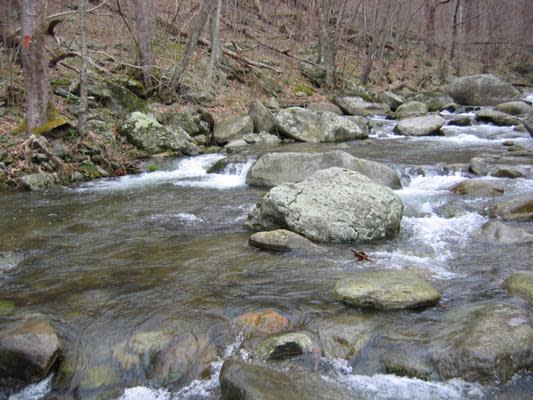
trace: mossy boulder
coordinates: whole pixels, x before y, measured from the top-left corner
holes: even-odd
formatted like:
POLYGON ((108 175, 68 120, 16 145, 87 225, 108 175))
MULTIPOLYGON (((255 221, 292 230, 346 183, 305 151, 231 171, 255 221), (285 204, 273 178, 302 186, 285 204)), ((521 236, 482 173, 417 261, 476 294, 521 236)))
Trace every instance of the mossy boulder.
POLYGON ((383 310, 409 308, 420 308, 437 305, 441 298, 441 294, 427 281, 419 277, 416 273, 409 271, 385 270, 387 271, 362 272, 354 274, 348 278, 345 278, 338 281, 333 292, 335 298, 356 307, 380 309, 383 310))
POLYGON ((55 175, 51 173, 43 172, 27 175, 22 176, 21 179, 22 186, 27 190, 32 191, 43 191, 57 186, 57 180, 55 175))
POLYGON ((135 112, 147 112, 147 106, 146 102, 131 91, 122 85, 111 81, 106 81, 105 83, 106 87, 109 92, 109 106, 116 112, 124 114, 135 112))
POLYGON ((267 338, 259 344, 255 350, 255 353, 261 358, 266 360, 271 359, 284 359, 307 353, 313 353, 317 347, 307 333, 301 332, 292 332, 267 338))
MULTIPOLYGON (((516 272, 512 274, 507 278, 503 284, 503 286, 510 294, 515 295, 521 297, 525 300, 531 304, 533 304, 533 273, 528 271, 522 272, 516 272)), ((530 235, 530 240, 533 241, 533 235, 530 235)))

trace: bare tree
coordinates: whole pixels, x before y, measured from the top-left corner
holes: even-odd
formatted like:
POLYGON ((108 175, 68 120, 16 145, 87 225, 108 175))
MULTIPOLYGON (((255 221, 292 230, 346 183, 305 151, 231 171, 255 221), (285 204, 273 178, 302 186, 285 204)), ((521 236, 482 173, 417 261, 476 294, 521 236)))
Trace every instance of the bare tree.
POLYGON ((135 12, 136 18, 137 38, 139 58, 139 63, 143 70, 142 76, 144 85, 148 91, 153 87, 152 71, 154 63, 154 56, 152 47, 153 33, 153 23, 152 16, 153 12, 151 2, 144 0, 135 0, 135 12))
POLYGON ((81 55, 80 78, 80 99, 78 117, 78 129, 81 136, 85 136, 87 133, 87 121, 88 99, 87 64, 87 43, 86 4, 86 0, 80 0, 79 10, 80 32, 80 51, 81 55))
POLYGON ((209 63, 207 72, 206 81, 206 87, 208 88, 211 83, 213 75, 218 64, 221 56, 220 33, 220 21, 222 4, 222 0, 212 0, 213 4, 212 6, 212 10, 210 29, 211 51, 209 63))
POLYGON ((29 131, 45 123, 47 116, 47 108, 49 104, 49 86, 47 66, 45 55, 44 21, 45 13, 45 1, 24 0, 20 0, 22 12, 21 47, 21 53, 23 65, 23 73, 26 92, 26 117, 27 127, 29 131))

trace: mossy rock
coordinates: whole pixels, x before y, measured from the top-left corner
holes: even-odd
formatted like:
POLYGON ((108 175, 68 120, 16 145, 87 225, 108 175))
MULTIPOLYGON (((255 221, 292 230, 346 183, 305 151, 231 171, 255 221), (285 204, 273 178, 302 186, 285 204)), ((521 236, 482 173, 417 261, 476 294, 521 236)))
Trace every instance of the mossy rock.
POLYGON ((12 313, 12 312, 15 308, 15 303, 11 301, 7 300, 0 300, 0 316, 6 315, 12 313))
POLYGON ((312 87, 305 85, 301 83, 297 83, 295 87, 295 93, 298 94, 303 94, 310 97, 311 96, 314 94, 314 91, 312 87))
POLYGON ((146 102, 139 97, 130 90, 123 86, 119 84, 115 83, 111 81, 106 81, 106 86, 110 93, 110 105, 113 110, 117 112, 123 113, 125 112, 129 113, 137 111, 146 112, 147 110, 147 106, 146 102))
POLYGON ((521 297, 527 301, 531 304, 533 304, 533 272, 524 271, 514 273, 507 278, 504 283, 503 286, 510 294, 521 297))
MULTIPOLYGON (((62 116, 54 105, 50 102, 47 107, 47 113, 46 120, 43 124, 32 129, 30 133, 37 135, 43 135, 47 133, 52 131, 57 128, 69 125, 71 125, 71 123, 66 117, 62 116)), ((29 131, 26 119, 14 130, 14 133, 20 133, 29 131)))

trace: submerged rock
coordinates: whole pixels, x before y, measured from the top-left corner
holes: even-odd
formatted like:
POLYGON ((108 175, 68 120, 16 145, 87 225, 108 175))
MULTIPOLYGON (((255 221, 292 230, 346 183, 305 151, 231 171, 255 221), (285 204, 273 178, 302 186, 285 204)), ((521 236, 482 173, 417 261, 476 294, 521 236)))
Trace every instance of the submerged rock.
POLYGON ((403 119, 397 123, 394 129, 395 132, 402 135, 413 136, 440 135, 442 134, 441 129, 445 122, 444 118, 438 115, 429 115, 429 116, 409 118, 403 119))
POLYGON ((512 243, 522 243, 533 242, 533 234, 521 228, 511 226, 498 221, 490 221, 482 226, 481 232, 484 237, 492 242, 505 244, 512 243))
POLYGON ((449 344, 437 356, 437 367, 440 374, 444 379, 459 377, 469 381, 477 381, 489 383, 493 383, 495 379, 502 383, 506 382, 517 372, 521 369, 530 367, 533 362, 533 332, 527 311, 516 305, 510 304, 497 303, 483 306, 467 314, 464 319, 465 325, 448 333, 446 339, 449 344))
POLYGON ((512 101, 498 104, 495 108, 495 110, 506 113, 512 115, 525 115, 532 111, 532 107, 528 104, 522 101, 512 101))
POLYGON ((431 379, 434 374, 433 369, 425 362, 414 355, 402 352, 388 352, 382 361, 383 368, 385 373, 404 377, 415 378, 428 381, 431 379))
POLYGON ((51 173, 43 172, 27 175, 22 176, 21 181, 22 184, 25 189, 31 191, 43 191, 57 186, 57 181, 55 175, 51 173))
POLYGON ((466 116, 459 116, 459 117, 452 118, 454 119, 448 121, 446 125, 451 126, 472 126, 472 120, 470 117, 466 116))
POLYGON ((533 220, 533 197, 519 197, 508 200, 495 203, 490 209, 490 213, 492 217, 496 217, 505 220, 533 220))
POLYGON ((397 109, 395 114, 397 119, 401 119, 417 117, 426 115, 429 112, 427 104, 417 101, 410 101, 410 102, 403 104, 397 109))
POLYGON ((266 336, 282 332, 288 329, 290 324, 288 319, 272 310, 265 310, 267 311, 251 312, 245 313, 237 317, 234 321, 238 328, 242 329, 247 337, 253 335, 266 336))
MULTIPOLYGON (((504 281, 503 286, 510 294, 521 297, 529 303, 533 305, 533 272, 527 271, 521 272, 516 272, 512 274, 504 281)), ((533 235, 530 235, 529 241, 533 241, 533 235)))
POLYGON ((58 357, 60 349, 60 342, 57 333, 46 318, 39 316, 33 316, 23 320, 9 323, 5 323, 0 326, 0 376, 22 381, 26 383, 32 383, 43 379, 49 375, 58 357))
POLYGON ((489 122, 499 126, 512 126, 520 124, 519 120, 512 116, 503 112, 498 111, 496 110, 484 109, 476 112, 476 120, 483 122, 489 122))
POLYGON ((360 116, 383 115, 390 113, 390 108, 387 104, 381 103, 377 103, 365 101, 359 97, 339 97, 335 99, 335 103, 348 115, 360 116))
POLYGON ((219 144, 226 144, 232 140, 237 139, 244 134, 253 133, 254 129, 254 122, 250 116, 247 115, 226 120, 216 125, 214 132, 215 141, 219 144))
POLYGON ((436 305, 441 300, 441 294, 425 280, 419 277, 416 273, 408 271, 404 271, 386 270, 388 271, 366 272, 362 272, 354 274, 349 278, 342 279, 338 281, 334 290, 334 296, 337 300, 345 302, 356 307, 382 309, 418 308, 436 305))
POLYGON ((305 236, 314 241, 323 242, 367 242, 392 237, 398 233, 403 212, 403 206, 397 194, 385 186, 371 182, 368 178, 356 172, 340 168, 330 168, 317 172, 300 183, 283 184, 272 188, 248 216, 245 226, 254 230, 268 230, 285 228, 305 236))
POLYGON ((254 247, 266 250, 279 251, 285 252, 297 250, 309 250, 317 248, 309 239, 290 231, 284 229, 272 230, 274 231, 259 232, 252 235, 249 239, 249 244, 254 247))
POLYGON ((261 359, 284 359, 303 354, 316 352, 316 345, 314 345, 312 340, 305 332, 293 332, 267 338, 257 346, 255 352, 261 359))
POLYGON ((366 133, 362 131, 358 124, 350 120, 329 112, 316 112, 302 108, 295 107, 282 110, 276 115, 276 127, 281 135, 300 141, 313 143, 342 141, 360 139, 364 139, 368 137, 366 133))
POLYGON ((492 196, 500 196, 504 194, 504 188, 501 186, 493 182, 481 179, 468 179, 457 184, 450 189, 454 193, 460 195, 492 196))
POLYGON ((246 184, 254 186, 265 186, 269 187, 285 183, 296 182, 302 181, 317 171, 333 167, 341 167, 358 172, 366 176, 375 182, 396 189, 401 189, 400 177, 393 169, 381 163, 356 158, 345 152, 338 150, 336 151, 321 153, 268 153, 261 156, 248 172, 246 179, 246 184))
POLYGON ((503 102, 511 101, 520 97, 520 93, 512 85, 493 75, 489 74, 483 75, 476 75, 460 77, 455 79, 448 85, 443 86, 442 90, 451 96, 455 102, 462 105, 483 106, 494 106, 503 102))
POLYGON ((225 360, 220 375, 220 385, 223 400, 325 400, 352 400, 356 398, 353 393, 342 387, 325 380, 318 374, 310 371, 300 372, 287 371, 282 372, 269 368, 264 365, 254 364, 238 360, 225 360))

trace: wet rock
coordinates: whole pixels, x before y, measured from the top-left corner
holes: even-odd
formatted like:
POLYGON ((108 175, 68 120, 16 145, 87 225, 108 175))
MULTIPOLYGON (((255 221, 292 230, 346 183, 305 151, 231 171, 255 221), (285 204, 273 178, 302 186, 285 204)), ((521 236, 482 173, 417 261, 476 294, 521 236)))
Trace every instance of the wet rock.
POLYGON ((171 130, 164 127, 154 118, 140 112, 134 112, 129 114, 121 126, 121 133, 125 135, 131 143, 145 151, 149 154, 155 154, 162 153, 166 151, 174 151, 189 155, 195 155, 199 153, 198 147, 193 141, 191 137, 182 129, 178 128, 171 130))
POLYGON ((336 283, 334 291, 334 296, 337 300, 345 302, 356 307, 382 309, 421 308, 435 305, 440 301, 441 297, 440 293, 425 280, 420 278, 415 272, 405 271, 386 270, 388 271, 366 272, 362 272, 354 274, 349 278, 342 279, 336 283))
POLYGON ((216 125, 214 132, 215 141, 219 144, 225 144, 229 142, 234 139, 236 139, 245 134, 253 133, 254 129, 254 122, 250 116, 242 116, 223 121, 216 125))
POLYGON ((289 320, 283 316, 272 310, 265 310, 267 311, 251 312, 245 313, 237 317, 234 322, 238 328, 242 329, 247 337, 252 336, 266 336, 276 334, 284 331, 288 329, 290 325, 289 320))
POLYGON ((25 189, 31 191, 43 191, 57 186, 57 182, 56 177, 51 173, 42 172, 34 174, 26 175, 22 176, 21 181, 22 184, 25 189))
POLYGON ((506 178, 511 178, 511 179, 524 177, 525 176, 523 171, 519 168, 507 167, 497 167, 492 171, 491 175, 495 177, 506 178))
POLYGON ((331 317, 324 320, 319 321, 316 328, 318 336, 322 348, 323 356, 330 358, 355 359, 360 353, 369 343, 372 339, 374 335, 375 321, 374 317, 362 314, 356 315, 343 315, 331 317))
POLYGON ((493 182, 481 179, 469 179, 464 181, 457 184, 450 189, 454 193, 460 195, 492 196, 499 196, 503 195, 504 191, 503 187, 493 182))
POLYGON ((434 374, 433 369, 425 362, 416 356, 402 352, 388 352, 382 361, 382 364, 385 374, 392 374, 403 377, 415 378, 428 381, 430 380, 434 374))
POLYGON ((20 380, 26 383, 32 383, 43 379, 48 376, 57 359, 60 349, 60 342, 57 333, 46 318, 39 316, 33 316, 21 321, 4 323, 0 327, 0 376, 13 379, 20 380))
POLYGON ((522 101, 510 101, 512 102, 507 102, 499 104, 495 107, 495 110, 508 114, 513 115, 525 115, 532 111, 532 107, 528 104, 522 101))
POLYGON ((378 103, 368 102, 359 97, 336 97, 335 102, 346 114, 351 115, 360 116, 383 115, 390 113, 390 107, 386 104, 382 103, 378 103))
POLYGON ((332 113, 326 112, 314 112, 310 110, 302 108, 295 107, 282 110, 276 115, 276 127, 283 136, 300 141, 313 143, 342 141, 360 139, 364 139, 368 137, 361 129, 357 123, 332 113))
POLYGON ((229 166, 233 164, 242 164, 247 163, 248 159, 245 155, 237 154, 220 159, 207 170, 207 173, 221 173, 229 166))
POLYGON ((275 125, 275 118, 271 111, 267 108, 260 102, 260 101, 256 100, 251 103, 249 110, 249 115, 253 121, 255 132, 270 132, 274 129, 275 125))
POLYGON ((353 393, 344 388, 322 379, 320 375, 309 371, 301 372, 282 372, 269 368, 264 365, 253 364, 238 360, 225 360, 220 375, 220 385, 223 400, 332 400, 352 400, 356 398, 353 393))
POLYGON ((472 125, 472 121, 470 117, 466 116, 458 116, 460 117, 456 117, 449 121, 448 121, 446 125, 453 126, 470 126, 472 125))
POLYGON ((402 135, 413 136, 438 135, 442 134, 441 129, 445 122, 443 117, 436 115, 428 115, 430 116, 401 119, 397 124, 394 129, 395 132, 402 135))
POLYGON ((399 176, 392 168, 378 162, 355 158, 351 155, 345 152, 338 150, 336 151, 321 153, 268 153, 261 156, 248 172, 246 179, 246 184, 254 186, 264 186, 269 187, 285 183, 296 182, 302 181, 317 171, 333 167, 340 167, 359 172, 375 182, 389 187, 393 189, 397 189, 401 188, 401 184, 399 176))
POLYGON ((533 197, 519 197, 508 200, 495 203, 490 209, 490 213, 492 217, 500 218, 504 220, 533 220, 533 197))
POLYGON ((271 336, 260 343, 255 350, 255 353, 261 358, 266 360, 271 359, 284 359, 307 353, 311 353, 316 352, 316 346, 308 335, 303 332, 293 332, 275 336, 271 336))
POLYGON ((512 304, 497 303, 486 305, 466 314, 463 326, 446 333, 449 344, 445 349, 437 355, 437 367, 441 376, 446 379, 457 377, 470 381, 479 381, 485 383, 493 383, 495 379, 505 384, 519 369, 531 367, 533 360, 533 332, 527 311, 516 305, 512 304))
MULTIPOLYGON (((512 274, 504 281, 503 286, 510 294, 521 297, 525 300, 531 304, 533 304, 533 272, 527 271, 522 272, 516 272, 512 274)), ((528 241, 533 241, 533 235, 529 234, 528 241)))
POLYGON ((312 103, 308 105, 307 109, 312 110, 310 111, 326 112, 330 112, 338 115, 342 115, 344 114, 341 108, 334 104, 335 103, 327 102, 315 102, 317 103, 312 103))
POLYGON ((397 119, 401 119, 417 117, 423 116, 429 113, 428 108, 426 104, 418 101, 411 101, 401 105, 397 110, 395 114, 397 119))
POLYGON ((452 97, 454 101, 461 105, 484 106, 494 106, 501 103, 514 100, 520 98, 520 93, 512 85, 493 75, 487 74, 483 75, 476 75, 460 77, 455 79, 448 85, 443 86, 441 89, 452 97))
POLYGON ((278 136, 265 132, 261 132, 258 134, 247 134, 242 136, 241 138, 249 144, 264 144, 273 145, 280 144, 281 140, 278 136))
POLYGON ((518 119, 503 112, 488 109, 484 109, 476 112, 476 120, 483 122, 489 122, 499 126, 509 126, 518 125, 519 123, 518 119))
POLYGON ((274 231, 259 232, 252 235, 249 239, 249 244, 253 247, 265 250, 280 251, 285 252, 297 250, 311 250, 316 247, 309 239, 290 231, 284 229, 272 230, 274 231))
POLYGON ((530 134, 533 138, 533 111, 532 111, 528 113, 524 121, 524 125, 526 129, 530 134))
POLYGON ((272 188, 248 216, 245 226, 258 231, 285 228, 305 236, 314 241, 321 242, 365 242, 392 237, 398 233, 403 212, 403 206, 397 194, 385 186, 374 183, 364 176, 356 172, 334 167, 317 172, 300 183, 283 184, 272 188))
POLYGON ((401 105, 405 103, 405 99, 401 96, 391 92, 386 91, 388 92, 385 92, 381 93, 381 101, 389 106, 389 107, 392 111, 396 111, 401 105))
POLYGON ((523 229, 505 224, 499 221, 490 221, 482 226, 481 232, 484 237, 492 242, 505 244, 512 243, 525 243, 533 241, 533 234, 530 233, 523 229))
POLYGON ((486 162, 483 158, 479 157, 474 157, 470 160, 469 171, 477 175, 487 175, 488 173, 488 167, 486 162))

